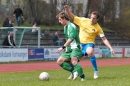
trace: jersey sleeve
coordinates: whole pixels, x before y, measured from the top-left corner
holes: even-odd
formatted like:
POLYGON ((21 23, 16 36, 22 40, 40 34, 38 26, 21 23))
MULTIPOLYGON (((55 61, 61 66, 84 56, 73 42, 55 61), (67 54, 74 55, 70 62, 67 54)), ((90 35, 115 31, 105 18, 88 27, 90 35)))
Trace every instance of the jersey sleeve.
POLYGON ((73 24, 73 26, 69 28, 69 34, 70 32, 69 37, 72 41, 76 38, 77 32, 76 26, 73 24))
POLYGON ((98 27, 98 36, 103 37, 105 36, 103 31, 99 25, 98 27))
POLYGON ((74 23, 79 26, 80 24, 81 26, 81 18, 77 16, 74 16, 74 23))

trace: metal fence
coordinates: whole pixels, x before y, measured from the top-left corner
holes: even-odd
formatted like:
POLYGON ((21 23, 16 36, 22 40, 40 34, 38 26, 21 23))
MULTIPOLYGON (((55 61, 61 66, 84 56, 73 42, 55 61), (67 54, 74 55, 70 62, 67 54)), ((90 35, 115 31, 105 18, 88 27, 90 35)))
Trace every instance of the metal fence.
MULTIPOLYGON (((40 27, 1 27, 0 30, 0 47, 2 47, 2 43, 4 39, 8 34, 8 32, 12 31, 13 33, 14 40, 17 45, 17 47, 21 47, 22 40, 23 42, 23 35, 24 37, 25 33, 30 32, 28 34, 31 32, 32 28, 37 28, 38 30, 38 34, 36 35, 37 37, 37 47, 40 47, 40 27)), ((30 35, 30 40, 32 38, 30 35)), ((23 46, 22 47, 26 47, 25 46, 23 46)), ((28 47, 27 45, 26 48, 27 47, 28 47)), ((26 42, 26 41, 25 40, 25 42, 26 42)))

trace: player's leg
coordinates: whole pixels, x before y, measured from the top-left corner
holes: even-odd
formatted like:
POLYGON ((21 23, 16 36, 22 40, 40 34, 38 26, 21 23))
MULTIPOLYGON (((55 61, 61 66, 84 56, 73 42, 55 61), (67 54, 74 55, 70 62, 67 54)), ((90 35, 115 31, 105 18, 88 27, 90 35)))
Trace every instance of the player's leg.
POLYGON ((94 44, 93 43, 89 43, 87 44, 81 44, 82 48, 83 48, 82 51, 82 55, 86 55, 85 56, 87 55, 87 58, 88 56, 94 69, 94 79, 98 78, 98 69, 96 61, 96 57, 94 55, 94 44))
POLYGON ((73 72, 75 73, 73 73, 74 77, 73 75, 73 80, 75 80, 78 76, 79 75, 80 76, 82 81, 86 80, 85 79, 85 75, 84 75, 82 67, 77 63, 80 61, 82 54, 81 50, 77 49, 74 49, 71 54, 71 58, 72 56, 71 61, 71 62, 73 65, 75 69, 73 72))
POLYGON ((73 66, 74 64, 75 70, 73 71, 74 73, 73 72, 74 77, 73 75, 73 80, 75 80, 78 76, 78 75, 82 78, 80 79, 85 78, 82 67, 77 63, 77 59, 78 61, 77 57, 73 57, 72 60, 73 66))
POLYGON ((90 57, 89 57, 92 65, 94 69, 94 79, 97 79, 98 77, 98 69, 96 61, 96 57, 94 56, 90 57))
MULTIPOLYGON (((69 75, 68 79, 73 79, 73 72, 71 72, 70 77, 69 75)), ((72 63, 70 62, 72 61, 68 61, 68 62, 74 71, 74 67, 72 63)))
POLYGON ((58 59, 57 61, 58 65, 62 67, 64 69, 70 72, 74 71, 73 70, 73 69, 67 61, 69 61, 69 53, 65 53, 65 51, 58 59))
POLYGON ((92 65, 94 69, 94 79, 97 79, 98 77, 98 69, 95 55, 94 54, 94 44, 88 44, 89 46, 88 45, 86 51, 88 55, 88 56, 90 59, 92 65))

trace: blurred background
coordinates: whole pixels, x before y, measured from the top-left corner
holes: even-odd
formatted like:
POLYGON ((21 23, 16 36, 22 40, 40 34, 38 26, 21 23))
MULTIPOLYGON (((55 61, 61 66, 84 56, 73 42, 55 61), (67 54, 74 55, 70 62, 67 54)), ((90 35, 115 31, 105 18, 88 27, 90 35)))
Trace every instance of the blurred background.
POLYGON ((99 21, 99 23, 102 27, 104 29, 111 30, 120 35, 128 39, 130 39, 130 18, 130 1, 128 0, 0 0, 0 26, 2 26, 4 19, 8 16, 12 16, 12 20, 16 21, 15 20, 15 18, 13 16, 13 12, 17 4, 18 5, 19 5, 22 10, 24 15, 25 21, 22 21, 23 25, 29 26, 29 25, 31 26, 34 21, 37 21, 38 25, 43 25, 50 26, 59 25, 56 16, 59 12, 64 11, 63 7, 66 3, 67 4, 70 6, 71 10, 74 14, 78 16, 89 17, 90 13, 95 10, 99 11, 101 13, 101 17, 99 21))
POLYGON ((66 3, 67 4, 70 6, 71 10, 75 15, 80 16, 89 17, 90 13, 95 10, 99 11, 101 14, 101 18, 99 22, 102 27, 109 29, 124 36, 129 38, 130 37, 129 33, 130 33, 129 27, 130 29, 130 1, 128 0, 0 0, 0 23, 1 27, 4 20, 6 16, 12 16, 16 5, 19 5, 20 7, 23 11, 25 19, 26 19, 26 23, 32 24, 35 21, 37 21, 39 25, 46 25, 48 26, 53 25, 57 25, 58 23, 56 17, 57 13, 64 11, 63 7, 66 3))
MULTIPOLYGON (((96 56, 101 58, 106 57, 130 57, 130 0, 0 0, 0 27, 1 25, 0 34, 0 45, 1 49, 0 50, 2 54, 8 50, 6 49, 2 50, 2 44, 5 37, 8 33, 10 30, 14 32, 14 41, 16 42, 17 48, 12 49, 8 49, 9 54, 11 50, 22 52, 26 51, 26 55, 29 54, 29 56, 27 56, 27 59, 32 60, 39 59, 37 60, 45 59, 52 60, 56 60, 59 55, 55 52, 56 50, 59 46, 55 45, 53 41, 53 35, 56 31, 59 33, 60 41, 61 41, 63 45, 65 41, 64 37, 65 39, 63 28, 58 22, 58 19, 56 19, 56 16, 59 12, 64 11, 64 5, 69 5, 71 10, 75 15, 83 17, 89 17, 91 12, 96 10, 100 12, 101 13, 101 17, 98 23, 100 24, 104 31, 106 37, 115 50, 116 56, 112 56, 109 49, 105 47, 104 43, 102 41, 99 36, 96 38, 95 43, 96 47, 95 52, 96 56), (24 16, 25 20, 21 21, 22 25, 19 27, 15 27, 16 25, 16 21, 14 15, 13 17, 13 13, 16 7, 16 5, 20 5, 19 6, 23 11, 24 16), (9 16, 10 16, 14 23, 14 27, 8 28, 4 28, 2 27, 4 20, 9 16), (32 31, 32 25, 36 20, 40 31, 44 34, 44 36, 40 38, 40 32, 37 34, 33 34, 32 31), (24 50, 22 50, 18 48, 27 48, 24 50), (36 57, 35 53, 38 53, 36 57), (50 54, 47 53, 49 52, 50 54)), ((5 59, 6 60, 4 56, 1 60, 5 59)))
MULTIPOLYGON (((11 16, 15 23, 15 19, 13 16, 13 12, 17 4, 18 5, 19 5, 22 10, 24 15, 25 21, 21 21, 24 27, 25 26, 32 26, 33 21, 37 21, 37 23, 39 26, 43 25, 47 26, 51 26, 56 30, 58 28, 53 26, 58 25, 59 25, 58 21, 56 18, 56 16, 59 12, 64 11, 63 5, 67 4, 70 6, 71 10, 74 14, 78 16, 89 17, 90 13, 95 10, 99 11, 101 13, 101 17, 99 21, 99 23, 103 29, 103 30, 107 31, 111 31, 115 33, 113 34, 117 34, 124 38, 130 40, 130 17, 130 1, 128 0, 0 0, 0 26, 2 26, 4 20, 7 16, 11 16)), ((62 29, 64 28, 59 27, 62 29)), ((47 31, 47 28, 43 28, 46 29, 47 31)), ((42 26, 41 29, 43 29, 42 26)), ((44 32, 46 32, 45 30, 44 32)))

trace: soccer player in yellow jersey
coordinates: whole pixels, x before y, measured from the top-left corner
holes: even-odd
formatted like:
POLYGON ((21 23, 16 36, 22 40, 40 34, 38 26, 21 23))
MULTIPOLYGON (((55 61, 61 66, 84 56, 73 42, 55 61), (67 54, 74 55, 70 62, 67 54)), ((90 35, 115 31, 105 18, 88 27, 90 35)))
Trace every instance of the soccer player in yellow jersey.
POLYGON ((82 52, 84 55, 88 55, 88 57, 89 57, 93 67, 94 67, 94 79, 97 79, 99 77, 98 74, 98 69, 96 61, 96 58, 94 54, 94 44, 96 37, 96 36, 100 36, 105 45, 109 48, 110 48, 111 53, 114 55, 115 55, 115 53, 109 42, 105 36, 103 31, 97 22, 99 20, 100 14, 99 12, 95 11, 92 12, 90 16, 90 18, 79 17, 74 15, 69 9, 69 6, 67 5, 65 5, 64 8, 71 19, 73 19, 73 22, 77 25, 79 26, 79 35, 80 41, 82 48, 82 52))

